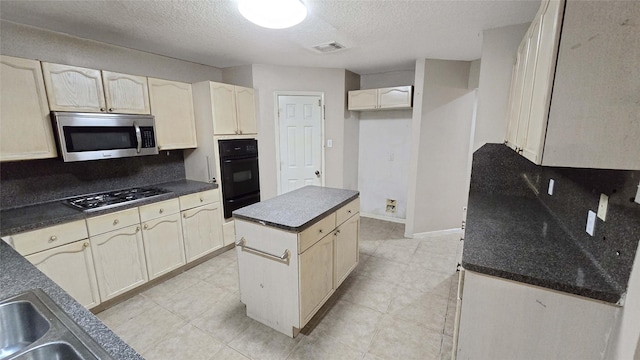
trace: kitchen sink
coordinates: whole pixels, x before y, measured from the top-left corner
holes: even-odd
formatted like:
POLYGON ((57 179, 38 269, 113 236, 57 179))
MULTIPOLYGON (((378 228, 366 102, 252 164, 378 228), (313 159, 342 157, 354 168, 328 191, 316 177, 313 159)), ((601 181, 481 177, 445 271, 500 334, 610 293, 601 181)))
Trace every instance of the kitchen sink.
POLYGON ((41 290, 37 289, 0 301, 0 360, 38 360, 42 359, 67 360, 114 359, 102 348, 41 290))
POLYGON ((12 354, 21 350, 42 337, 50 328, 49 323, 43 315, 34 307, 32 303, 25 301, 16 301, 14 302, 6 303, 0 306, 0 336, 0 358, 5 358, 12 354))

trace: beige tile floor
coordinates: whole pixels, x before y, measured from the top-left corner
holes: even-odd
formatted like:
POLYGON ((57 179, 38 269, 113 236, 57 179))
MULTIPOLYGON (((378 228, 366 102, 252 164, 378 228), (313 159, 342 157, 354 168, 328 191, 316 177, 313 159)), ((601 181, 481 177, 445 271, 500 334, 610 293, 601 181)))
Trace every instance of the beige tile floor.
POLYGON ((236 251, 228 251, 97 315, 111 329, 147 359, 341 359, 379 360, 384 359, 450 359, 456 301, 457 275, 455 269, 459 235, 452 235, 421 239, 403 239, 404 225, 362 217, 360 233, 360 264, 305 329, 294 340, 247 317, 245 307, 239 300, 236 251))

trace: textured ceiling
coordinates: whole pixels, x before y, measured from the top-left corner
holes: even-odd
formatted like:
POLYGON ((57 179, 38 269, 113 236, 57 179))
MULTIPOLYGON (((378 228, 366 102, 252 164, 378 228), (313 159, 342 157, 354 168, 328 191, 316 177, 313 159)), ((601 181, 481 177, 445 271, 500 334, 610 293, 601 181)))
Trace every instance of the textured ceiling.
POLYGON ((302 23, 290 29, 276 30, 264 29, 250 23, 238 13, 235 1, 212 0, 204 1, 128 0, 92 1, 18 1, 0 0, 0 19, 74 35, 80 37, 222 68, 236 65, 257 64, 343 68, 362 74, 412 69, 417 58, 460 60, 474 60, 481 56, 482 30, 532 21, 541 0, 472 0, 468 1, 446 0, 383 1, 379 0, 304 0, 310 13, 302 23), (311 46, 336 41, 348 47, 333 53, 319 54, 311 46))

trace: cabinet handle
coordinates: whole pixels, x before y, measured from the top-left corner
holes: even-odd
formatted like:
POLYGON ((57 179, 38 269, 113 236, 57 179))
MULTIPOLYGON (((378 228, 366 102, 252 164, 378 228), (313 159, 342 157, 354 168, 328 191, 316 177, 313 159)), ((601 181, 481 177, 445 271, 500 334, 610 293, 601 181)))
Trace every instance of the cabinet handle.
POLYGON ((140 231, 140 227, 138 225, 136 228, 136 233, 140 231))
POLYGON ((348 210, 347 213, 351 214, 352 212, 352 210, 348 210))
POLYGON ((113 224, 114 226, 118 224, 119 222, 118 218, 117 220, 116 218, 113 222, 113 224))
POLYGON ((335 235, 336 235, 340 234, 340 230, 336 230, 335 235))
POLYGON ((105 112, 106 109, 103 107, 101 108, 100 109, 101 112, 105 112))
POLYGON ((323 233, 323 230, 321 229, 319 229, 319 233, 323 233))
POLYGON ((108 111, 109 112, 113 112, 114 111, 113 108, 109 108, 108 111))
POLYGON ((83 248, 87 248, 89 245, 89 243, 88 242, 84 242, 83 244, 83 248))
POLYGON ((142 227, 145 229, 148 229, 148 224, 146 224, 142 227))
POLYGON ((288 249, 285 249, 282 255, 277 255, 257 249, 244 245, 245 241, 245 237, 243 237, 234 244, 239 247, 244 251, 248 250, 269 258, 274 258, 279 261, 283 261, 288 263, 290 253, 288 249))
POLYGON ((164 210, 162 207, 160 210, 159 208, 159 212, 161 215, 164 211, 164 210))
POLYGON ((200 202, 203 202, 203 198, 201 197, 199 198, 200 202))
POLYGON ((50 243, 55 241, 57 240, 57 236, 53 235, 54 236, 51 236, 48 242, 50 243))
POLYGON ((242 130, 239 130, 239 134, 242 134, 242 130))

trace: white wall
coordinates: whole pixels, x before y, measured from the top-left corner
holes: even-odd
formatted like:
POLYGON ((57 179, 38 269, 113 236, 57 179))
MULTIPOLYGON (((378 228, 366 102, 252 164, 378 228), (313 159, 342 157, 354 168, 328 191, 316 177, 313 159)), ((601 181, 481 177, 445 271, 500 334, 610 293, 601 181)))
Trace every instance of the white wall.
POLYGON ((416 62, 414 105, 412 121, 412 138, 408 193, 407 216, 404 236, 417 237, 429 232, 448 230, 460 227, 463 212, 460 198, 466 203, 468 181, 459 181, 467 177, 470 158, 468 149, 474 111, 475 96, 468 95, 459 101, 453 101, 468 93, 469 76, 471 63, 462 61, 430 60, 420 59, 416 62), (446 104, 444 109, 438 109, 446 104))
POLYGON ((359 165, 359 144, 360 138, 359 121, 360 113, 347 110, 348 96, 348 91, 359 89, 361 80, 359 75, 346 70, 344 96, 345 96, 344 121, 344 139, 343 182, 343 188, 354 190, 358 190, 358 181, 359 175, 358 171, 359 165))
POLYGON ((481 59, 478 59, 471 62, 470 69, 469 80, 468 85, 468 89, 475 89, 479 87, 479 83, 481 64, 481 59))
POLYGON ((113 45, 80 38, 61 33, 45 30, 4 21, 0 21, 0 32, 2 36, 0 43, 0 54, 43 61, 125 73, 191 83, 207 80, 221 81, 222 77, 221 70, 217 68, 135 50, 113 45))
MULTIPOLYGON (((358 122, 353 118, 345 119, 346 99, 346 70, 340 69, 292 67, 255 64, 253 67, 253 87, 256 91, 256 98, 259 110, 258 117, 258 129, 261 199, 268 199, 277 195, 277 175, 276 170, 277 162, 275 143, 277 134, 275 133, 274 96, 274 91, 302 91, 323 92, 325 101, 325 114, 324 129, 325 145, 327 139, 333 140, 333 148, 325 148, 325 186, 341 188, 345 186, 344 168, 348 166, 357 168, 357 164, 348 163, 354 157, 345 157, 345 141, 354 142, 357 138, 345 138, 345 122, 358 122)), ((354 182, 352 178, 349 183, 354 182)))
MULTIPOLYGON (((360 112, 359 130, 360 138, 358 177, 358 190, 360 191, 361 213, 378 217, 402 220, 406 218, 409 166, 411 143, 411 128, 412 110, 391 110, 387 111, 376 111, 360 112), (396 213, 386 213, 386 199, 396 200, 396 213)), ((413 85, 415 78, 415 71, 411 70, 364 75, 360 76, 360 88, 362 89, 409 85, 413 85)))
POLYGON ((505 137, 507 122, 507 112, 512 68, 516 58, 517 49, 529 26, 529 23, 486 30, 483 33, 482 55, 480 71, 478 101, 478 109, 474 145, 474 151, 486 143, 502 143, 505 137))
POLYGON ((242 65, 244 66, 239 66, 224 68, 222 70, 222 82, 224 83, 253 88, 253 80, 252 65, 242 65))

